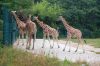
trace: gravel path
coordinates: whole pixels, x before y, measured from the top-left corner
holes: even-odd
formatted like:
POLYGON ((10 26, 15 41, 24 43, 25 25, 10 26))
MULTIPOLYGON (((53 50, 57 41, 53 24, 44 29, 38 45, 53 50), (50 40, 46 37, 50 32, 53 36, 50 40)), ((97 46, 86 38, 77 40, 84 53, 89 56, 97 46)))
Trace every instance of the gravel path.
MULTIPOLYGON (((67 46, 65 51, 64 52, 62 51, 65 45, 64 46, 65 41, 60 40, 59 42, 60 48, 56 48, 58 47, 56 41, 53 49, 50 49, 50 45, 47 39, 45 42, 45 48, 41 48, 42 46, 43 39, 36 39, 35 46, 35 50, 34 51, 32 50, 28 50, 27 51, 38 54, 42 54, 45 53, 45 55, 51 55, 49 56, 53 57, 51 56, 56 57, 61 60, 65 60, 66 59, 73 62, 79 62, 77 61, 85 62, 89 63, 90 66, 100 66, 100 54, 97 54, 95 53, 98 52, 100 53, 100 48, 95 48, 91 46, 86 45, 84 46, 85 48, 85 53, 82 53, 81 45, 80 47, 76 53, 74 52, 76 48, 77 44, 78 43, 74 43, 70 41, 71 52, 68 52, 69 45, 67 46)), ((16 43, 17 45, 17 40, 13 45, 14 48, 19 48, 19 49, 26 50, 25 48, 27 47, 25 46, 27 45, 22 46, 22 44, 18 45, 17 47, 16 43)), ((24 43, 26 44, 26 40, 24 38, 24 43)), ((51 39, 51 44, 53 44, 53 42, 51 39)), ((21 40, 20 43, 22 43, 21 40)), ((31 47, 32 49, 32 46, 31 47)))

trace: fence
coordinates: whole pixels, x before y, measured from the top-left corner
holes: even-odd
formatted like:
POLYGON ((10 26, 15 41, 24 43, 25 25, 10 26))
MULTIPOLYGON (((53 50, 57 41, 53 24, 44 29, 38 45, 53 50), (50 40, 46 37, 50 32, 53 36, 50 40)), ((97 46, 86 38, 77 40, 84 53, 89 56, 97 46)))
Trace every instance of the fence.
POLYGON ((11 14, 10 10, 5 7, 2 8, 3 20, 3 44, 8 44, 6 45, 10 44, 14 44, 12 43, 15 42, 17 38, 18 34, 18 31, 17 26, 15 20, 11 14))

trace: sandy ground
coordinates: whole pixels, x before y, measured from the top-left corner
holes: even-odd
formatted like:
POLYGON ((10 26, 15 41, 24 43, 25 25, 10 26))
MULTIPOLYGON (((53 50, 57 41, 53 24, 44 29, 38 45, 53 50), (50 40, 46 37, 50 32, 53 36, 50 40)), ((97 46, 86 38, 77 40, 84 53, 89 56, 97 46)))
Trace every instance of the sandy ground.
MULTIPOLYGON (((14 48, 22 49, 22 50, 30 52, 37 54, 43 54, 48 55, 52 57, 56 57, 61 60, 65 60, 66 59, 73 62, 86 62, 91 66, 100 66, 100 52, 100 48, 95 48, 91 46, 87 45, 89 44, 85 45, 84 44, 85 52, 86 53, 83 53, 81 45, 80 44, 79 48, 77 52, 74 52, 77 46, 77 43, 74 43, 70 41, 69 42, 67 46, 65 51, 63 51, 63 49, 65 45, 65 41, 61 40, 60 39, 58 43, 60 47, 61 48, 58 48, 57 43, 58 42, 55 42, 54 47, 53 49, 50 49, 50 45, 47 39, 45 42, 45 47, 43 48, 41 48, 42 46, 43 39, 36 39, 35 45, 35 49, 33 50, 31 50, 32 46, 32 44, 30 50, 26 50, 25 47, 26 49, 26 41, 24 38, 24 46, 22 46, 22 40, 21 38, 20 43, 17 47, 17 42, 18 44, 17 40, 13 45, 14 48), (69 46, 71 48, 71 52, 68 52, 69 46), (99 54, 95 54, 98 53, 99 53, 99 54), (69 44, 70 42, 70 46, 69 44)), ((53 41, 51 39, 51 45, 53 45, 53 41)))

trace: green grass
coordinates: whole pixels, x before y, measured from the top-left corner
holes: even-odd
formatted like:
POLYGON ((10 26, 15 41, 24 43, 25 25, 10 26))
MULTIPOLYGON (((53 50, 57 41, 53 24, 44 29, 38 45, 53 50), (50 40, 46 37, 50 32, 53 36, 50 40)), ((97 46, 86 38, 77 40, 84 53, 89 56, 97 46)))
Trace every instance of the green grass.
POLYGON ((87 43, 88 44, 98 48, 100 48, 100 38, 96 38, 98 39, 85 39, 87 43))
POLYGON ((0 31, 0 41, 4 40, 3 39, 3 31, 0 31))
MULTIPOLYGON (((83 39, 86 40, 87 44, 88 44, 97 48, 100 48, 100 38, 95 38, 97 39, 83 39)), ((75 39, 73 39, 70 41, 77 42, 77 40, 75 39)), ((65 40, 64 38, 63 40, 65 40)))
POLYGON ((66 60, 65 61, 61 61, 56 58, 51 58, 48 56, 39 55, 37 56, 31 53, 22 51, 17 49, 13 49, 12 47, 2 47, 4 48, 0 48, 0 66, 80 66, 84 63, 76 62, 78 63, 73 63, 66 60))

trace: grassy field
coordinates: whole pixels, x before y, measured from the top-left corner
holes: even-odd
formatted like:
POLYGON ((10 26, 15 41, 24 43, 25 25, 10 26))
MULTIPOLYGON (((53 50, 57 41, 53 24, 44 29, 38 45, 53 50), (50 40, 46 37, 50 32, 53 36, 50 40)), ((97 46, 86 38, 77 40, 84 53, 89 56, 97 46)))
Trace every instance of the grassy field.
POLYGON ((39 55, 37 56, 28 52, 24 52, 20 50, 14 49, 11 47, 2 47, 4 48, 0 48, 0 66, 80 66, 84 63, 78 63, 80 62, 74 63, 70 62, 66 60, 65 61, 61 61, 56 58, 51 58, 48 56, 39 55))
MULTIPOLYGON (((97 39, 83 39, 86 40, 87 44, 88 44, 97 48, 100 48, 100 38, 95 38, 97 39)), ((75 39, 73 39, 70 41, 77 42, 77 40, 75 39)), ((64 40, 65 40, 65 39, 64 38, 64 40)))
POLYGON ((2 43, 3 39, 3 33, 4 32, 0 31, 0 43, 2 43))
POLYGON ((89 45, 91 45, 95 47, 100 48, 100 38, 96 38, 98 39, 85 39, 89 45))

